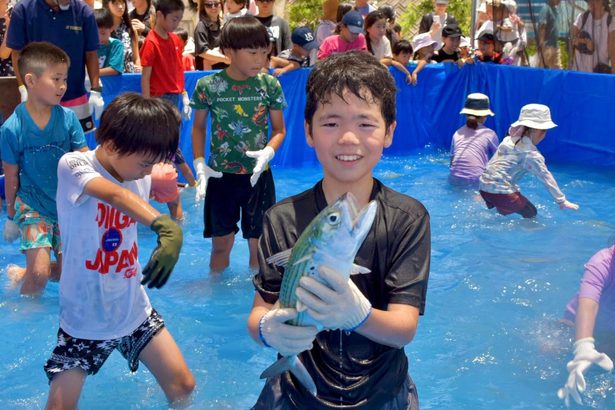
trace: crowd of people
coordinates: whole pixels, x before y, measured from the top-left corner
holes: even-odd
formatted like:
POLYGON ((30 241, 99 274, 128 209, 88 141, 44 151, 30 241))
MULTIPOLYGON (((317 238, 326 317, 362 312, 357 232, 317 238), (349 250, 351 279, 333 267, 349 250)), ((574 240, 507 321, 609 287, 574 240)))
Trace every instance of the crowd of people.
MULTIPOLYGON (((367 408, 418 409, 418 393, 410 376, 404 346, 411 342, 425 308, 431 248, 429 214, 418 200, 392 190, 371 175, 385 148, 391 145, 396 123, 396 87, 388 67, 402 71, 408 84, 417 84, 420 71, 431 62, 520 64, 524 26, 510 1, 501 20, 479 19, 476 51, 447 11, 447 0, 434 0, 434 12, 424 16, 412 41, 404 40, 391 7, 375 8, 364 0, 351 4, 324 3, 324 16, 316 30, 303 26, 291 31, 287 22, 273 13, 274 0, 200 0, 194 37, 179 29, 185 6, 181 0, 134 1, 132 11, 125 0, 103 0, 96 9, 80 0, 21 0, 2 18, 8 30, 2 42, 2 70, 16 75, 22 101, 0 129, 0 153, 4 169, 6 213, 3 235, 6 241, 19 241, 27 266, 9 266, 6 273, 25 295, 41 294, 50 280, 60 280, 60 319, 57 344, 44 367, 50 382, 48 408, 76 408, 86 375, 95 375, 113 350, 120 350, 133 372, 142 361, 153 373, 171 404, 185 403, 196 383, 161 315, 151 305, 144 286, 160 288, 167 282, 182 250, 182 211, 177 180, 179 170, 204 206, 204 237, 212 238, 211 272, 220 272, 230 265, 230 254, 239 230, 248 242, 255 295, 247 326, 254 341, 289 357, 298 356, 290 368, 268 380, 254 409, 279 409, 348 406, 360 403, 367 408), (297 287, 298 308, 278 305, 285 268, 270 264, 270 258, 288 260, 290 251, 312 219, 349 191, 361 209, 373 200, 379 211, 353 266, 353 279, 341 280, 334 264, 314 263, 320 282, 305 276, 297 287), (316 151, 325 176, 312 189, 277 203, 270 162, 285 140, 285 97, 277 77, 296 69, 313 66, 306 88, 305 125, 307 143, 316 151), (100 76, 141 73, 141 94, 126 93, 107 103, 102 99, 100 76), (138 260, 137 223, 148 227, 157 235, 156 247, 143 269, 138 260), (192 119, 193 174, 178 146, 181 118, 192 119), (191 68, 220 70, 200 78, 191 96, 185 89, 184 72, 191 68), (316 396, 294 376, 296 365, 315 377, 316 396), (297 326, 287 323, 305 310, 318 324, 297 326), (84 134, 93 131, 97 119, 96 150, 88 150, 84 134), (168 205, 170 215, 162 214, 149 204, 150 198, 168 205), (347 355, 337 355, 342 343, 347 355)), ((483 123, 492 113, 487 95, 472 92, 461 109, 467 123, 452 136, 450 183, 478 189, 488 209, 534 219, 538 211, 516 184, 529 172, 541 179, 561 209, 579 209, 561 191, 536 146, 554 126, 549 107, 539 104, 526 104, 502 141, 483 123)), ((604 350, 612 354, 615 272, 612 247, 601 251, 588 264, 579 294, 568 304, 564 321, 576 327, 573 361, 568 364, 569 379, 558 394, 567 403, 585 389, 584 373, 593 363, 609 371, 614 365, 604 350)), ((578 62, 592 68, 611 52, 581 38, 577 41, 599 59, 578 62)), ((577 19, 580 28, 604 16, 591 10, 577 19)), ((553 48, 551 25, 540 31, 541 45, 553 48)), ((495 17, 501 4, 484 3, 484 15, 495 17)), ((545 22, 553 17, 554 0, 545 7, 545 22)), ((559 57, 555 50, 544 62, 546 67, 559 57)), ((327 220, 334 227, 342 218, 331 214, 327 220)))

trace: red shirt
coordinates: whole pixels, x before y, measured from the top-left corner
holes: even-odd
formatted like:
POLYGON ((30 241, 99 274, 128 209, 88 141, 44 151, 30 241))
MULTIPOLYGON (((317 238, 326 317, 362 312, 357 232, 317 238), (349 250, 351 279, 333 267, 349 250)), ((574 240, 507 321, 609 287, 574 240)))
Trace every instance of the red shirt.
POLYGON ((184 88, 184 72, 182 60, 182 43, 179 37, 174 33, 168 33, 168 38, 164 39, 157 34, 155 30, 151 30, 147 36, 140 51, 141 57, 141 63, 143 67, 151 67, 150 90, 151 97, 157 97, 167 93, 173 93, 178 94, 183 92, 184 88))
POLYGON ((183 67, 184 71, 195 71, 195 59, 194 55, 190 54, 184 54, 182 55, 183 67))

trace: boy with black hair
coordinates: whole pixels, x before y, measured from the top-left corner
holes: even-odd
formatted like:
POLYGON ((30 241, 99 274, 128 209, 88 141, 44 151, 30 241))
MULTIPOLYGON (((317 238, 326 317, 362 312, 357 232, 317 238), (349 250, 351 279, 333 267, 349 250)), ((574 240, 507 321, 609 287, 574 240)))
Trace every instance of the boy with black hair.
POLYGON ((443 45, 433 56, 432 60, 439 63, 442 62, 458 62, 460 58, 459 51, 459 46, 462 34, 460 28, 455 25, 447 25, 442 30, 442 37, 443 45))
POLYGON ((143 97, 160 97, 179 107, 181 95, 183 106, 182 111, 184 118, 189 119, 191 115, 191 109, 189 105, 189 98, 184 88, 184 72, 182 59, 183 45, 178 35, 174 33, 182 19, 184 11, 184 5, 182 0, 156 0, 155 5, 156 14, 154 28, 147 36, 140 51, 142 68, 141 86, 143 97))
POLYGON ((176 343, 166 328, 163 319, 152 307, 143 285, 159 288, 165 284, 179 257, 183 237, 181 228, 167 215, 162 215, 148 203, 152 166, 173 155, 178 146, 180 115, 168 102, 143 97, 135 93, 126 93, 115 99, 104 111, 96 135, 98 146, 95 151, 65 154, 58 165, 58 218, 63 237, 64 269, 60 285, 60 319, 57 344, 44 368, 50 383, 50 391, 46 408, 61 409, 76 408, 86 376, 96 374, 114 349, 119 350, 127 361, 131 371, 135 372, 142 361, 152 373, 172 405, 184 404, 196 384, 176 343), (157 245, 142 271, 138 258, 137 222, 149 227, 157 234, 157 245))
POLYGON ((59 105, 67 89, 67 79, 70 61, 68 55, 58 47, 48 42, 31 42, 21 50, 18 68, 28 92, 28 99, 19 105, 0 129, 0 140, 5 176, 7 219, 4 228, 4 240, 12 241, 21 236, 20 250, 26 255, 26 269, 12 264, 7 269, 7 275, 15 284, 22 282, 21 293, 30 295, 42 293, 50 277, 57 280, 60 275, 62 256, 55 195, 58 182, 56 171, 60 156, 72 150, 88 151, 83 130, 74 112, 59 105), (51 249, 56 255, 57 263, 51 262, 51 249))
POLYGON ((99 72, 100 76, 118 75, 124 72, 124 47, 121 40, 111 37, 112 29, 114 24, 112 15, 108 8, 94 9, 94 14, 98 29, 100 45, 98 50, 99 68, 99 72))
POLYGON ((420 202, 387 187, 373 177, 372 173, 386 147, 390 146, 395 128, 395 83, 386 68, 372 54, 357 52, 334 55, 317 63, 310 74, 306 89, 305 128, 307 144, 314 148, 323 168, 324 177, 312 189, 277 203, 265 215, 259 246, 259 273, 252 278, 256 292, 248 323, 249 332, 255 341, 290 356, 296 354, 316 383, 317 397, 313 395, 288 371, 269 379, 253 409, 288 409, 295 408, 418 409, 418 399, 415 386, 408 374, 408 360, 403 348, 415 337, 419 316, 424 312, 430 261, 430 225, 427 211, 420 202), (297 309, 279 309, 277 302, 285 270, 267 263, 267 258, 292 247, 312 219, 323 209, 348 191, 355 195, 360 210, 372 199, 378 204, 375 220, 354 262, 369 269, 370 273, 354 276, 346 282, 340 281, 335 266, 325 266, 318 271, 325 284, 307 276, 301 278, 296 294, 309 315, 330 331, 317 332, 314 326, 292 326, 284 323, 297 316, 297 309), (357 320, 349 325, 348 317, 357 320))
POLYGON ((309 27, 297 27, 292 34, 292 49, 284 50, 276 56, 271 57, 270 67, 275 69, 272 74, 277 77, 294 70, 312 65, 310 59, 310 52, 319 48, 315 35, 309 27))
POLYGON ((286 136, 283 113, 286 103, 281 86, 276 78, 260 71, 266 65, 270 46, 270 39, 266 28, 253 16, 245 16, 233 19, 223 27, 220 39, 220 50, 232 61, 228 68, 199 80, 193 93, 191 105, 196 110, 192 130, 192 144, 197 181, 197 200, 205 199, 204 222, 204 238, 212 237, 211 270, 219 272, 229 266, 229 258, 241 213, 241 227, 244 238, 248 240, 250 255, 250 267, 258 268, 257 253, 258 240, 262 231, 262 219, 265 211, 275 203, 275 189, 272 174, 268 164, 286 136), (207 166, 204 161, 207 113, 211 113, 210 155, 207 166), (271 122, 271 135, 268 139, 269 126, 271 122))

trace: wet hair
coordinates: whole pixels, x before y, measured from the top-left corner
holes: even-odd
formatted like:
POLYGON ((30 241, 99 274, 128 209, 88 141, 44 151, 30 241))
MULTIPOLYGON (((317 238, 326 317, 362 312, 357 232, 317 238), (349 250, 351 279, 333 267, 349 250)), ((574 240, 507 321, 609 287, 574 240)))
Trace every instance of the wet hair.
POLYGON ((224 25, 221 32, 219 46, 222 51, 227 50, 256 49, 262 48, 269 49, 271 43, 269 34, 266 27, 257 19, 249 14, 245 16, 234 18, 224 25))
POLYGON ((486 117, 482 116, 477 116, 469 114, 466 114, 466 126, 471 129, 476 130, 480 124, 484 123, 486 117))
POLYGON ((370 103, 378 103, 387 128, 396 120, 396 89, 395 82, 387 68, 383 65, 371 54, 359 51, 352 51, 333 55, 316 63, 307 79, 306 92, 307 96, 304 117, 311 131, 313 117, 318 107, 329 102, 332 96, 336 95, 343 99, 346 91, 350 92, 356 96, 370 103))
POLYGON ((371 43, 371 39, 368 31, 366 30, 375 24, 380 20, 384 20, 386 22, 387 18, 380 10, 376 10, 367 14, 364 21, 364 29, 367 46, 369 52, 373 54, 373 51, 371 43))
POLYGON ((187 42, 188 38, 188 32, 183 27, 179 27, 174 30, 175 34, 185 43, 187 42))
MULTIPOLYGON (((109 3, 124 2, 125 6, 123 14, 121 18, 125 25, 129 34, 131 41, 137 41, 137 35, 135 31, 132 27, 131 20, 129 16, 127 0, 102 0, 102 7, 108 9, 111 14, 109 7, 109 3)), ((113 19, 113 14, 112 17, 113 19)))
POLYGON ((336 16, 336 27, 334 31, 334 34, 339 34, 341 30, 342 24, 341 22, 344 15, 350 11, 353 10, 354 6, 352 4, 348 3, 340 3, 338 6, 336 16))
POLYGON ((60 64, 65 64, 70 67, 70 59, 66 52, 60 48, 48 42, 31 42, 21 50, 18 61, 18 67, 22 80, 28 72, 40 76, 48 68, 60 64))
POLYGON ((155 0, 155 10, 156 12, 160 11, 165 18, 168 14, 178 11, 184 11, 185 7, 182 0, 155 0))
POLYGON ((412 56, 413 50, 412 46, 410 42, 406 40, 400 40, 395 43, 394 43, 392 48, 392 52, 394 55, 398 55, 404 52, 408 53, 412 56))
POLYGON ((114 23, 113 21, 113 17, 111 13, 107 8, 103 8, 93 10, 96 22, 98 28, 104 28, 111 29, 114 23))
POLYGON ((96 133, 96 142, 101 145, 110 141, 119 155, 125 156, 133 154, 146 154, 156 161, 162 161, 171 158, 175 153, 178 147, 181 118, 177 108, 167 101, 157 98, 146 98, 139 94, 130 92, 122 94, 113 100, 103 111, 96 133))

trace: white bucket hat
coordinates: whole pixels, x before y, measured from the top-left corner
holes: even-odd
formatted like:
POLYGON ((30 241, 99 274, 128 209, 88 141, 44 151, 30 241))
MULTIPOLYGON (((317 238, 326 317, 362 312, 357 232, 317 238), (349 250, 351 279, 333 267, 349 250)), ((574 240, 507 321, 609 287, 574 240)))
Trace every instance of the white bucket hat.
POLYGON ((491 116, 496 115, 489 109, 489 97, 481 93, 473 93, 468 95, 464 104, 464 108, 460 112, 460 114, 464 114, 473 115, 478 117, 491 116))
POLYGON ((422 33, 413 37, 412 42, 412 47, 415 52, 425 47, 435 45, 439 45, 439 42, 435 40, 431 37, 430 33, 422 33))
POLYGON ((551 119, 550 109, 546 105, 538 104, 529 104, 522 107, 520 113, 518 120, 511 125, 511 127, 524 126, 531 128, 545 130, 553 128, 557 126, 551 119))

